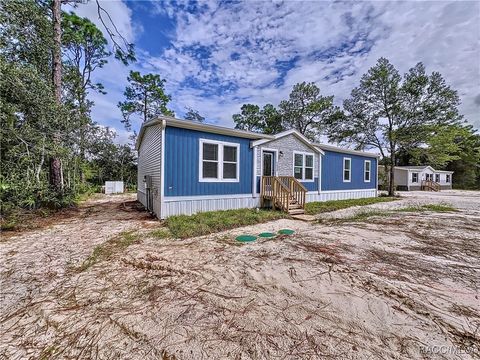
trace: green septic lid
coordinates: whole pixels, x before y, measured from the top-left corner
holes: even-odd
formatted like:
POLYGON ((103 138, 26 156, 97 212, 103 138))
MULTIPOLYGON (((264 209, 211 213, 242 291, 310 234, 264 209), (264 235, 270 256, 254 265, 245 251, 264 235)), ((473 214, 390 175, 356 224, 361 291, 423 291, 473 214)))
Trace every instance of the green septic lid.
POLYGON ((236 240, 242 242, 251 242, 256 240, 256 236, 246 235, 241 235, 237 237, 236 236, 236 240))
POLYGON ((258 235, 258 236, 263 238, 267 238, 276 236, 276 234, 274 233, 269 232, 265 232, 258 235))
POLYGON ((295 231, 290 229, 282 229, 278 231, 279 234, 286 235, 290 235, 294 234, 295 231))

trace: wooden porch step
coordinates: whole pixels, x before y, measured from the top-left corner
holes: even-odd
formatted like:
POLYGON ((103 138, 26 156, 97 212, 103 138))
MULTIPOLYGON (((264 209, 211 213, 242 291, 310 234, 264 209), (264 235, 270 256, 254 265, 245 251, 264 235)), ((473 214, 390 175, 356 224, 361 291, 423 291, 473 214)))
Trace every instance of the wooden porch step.
POLYGON ((296 203, 294 204, 290 204, 289 208, 290 210, 297 209, 301 209, 302 207, 302 206, 296 203))
POLYGON ((295 215, 304 214, 305 212, 306 211, 302 208, 297 208, 299 209, 289 209, 288 213, 291 215, 295 215))

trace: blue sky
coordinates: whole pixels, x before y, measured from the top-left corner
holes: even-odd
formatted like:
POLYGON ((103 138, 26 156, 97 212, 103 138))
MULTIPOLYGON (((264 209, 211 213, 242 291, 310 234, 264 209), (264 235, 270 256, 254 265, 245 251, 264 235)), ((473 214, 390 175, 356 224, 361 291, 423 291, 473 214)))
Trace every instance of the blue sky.
MULTIPOLYGON (((340 105, 358 83, 361 76, 382 56, 387 57, 403 73, 420 61, 425 64, 428 72, 439 71, 453 88, 457 89, 462 99, 461 111, 469 122, 480 128, 480 2, 474 2, 298 2, 255 2, 125 1, 102 1, 122 34, 136 45, 138 62, 127 67, 113 59, 95 74, 95 80, 104 83, 108 95, 92 94, 95 105, 93 112, 94 121, 117 129, 119 142, 125 142, 128 136, 121 123, 121 114, 116 105, 122 99, 128 73, 131 69, 146 73, 159 73, 166 81, 166 91, 173 97, 170 107, 181 118, 187 106, 197 109, 208 122, 233 127, 231 116, 238 111, 243 103, 274 104, 287 97, 293 85, 303 81, 314 81, 325 95, 334 95, 336 104, 340 105)), ((98 24, 95 1, 80 5, 74 11, 98 24)), ((134 128, 138 130, 141 122, 135 121, 134 128)))

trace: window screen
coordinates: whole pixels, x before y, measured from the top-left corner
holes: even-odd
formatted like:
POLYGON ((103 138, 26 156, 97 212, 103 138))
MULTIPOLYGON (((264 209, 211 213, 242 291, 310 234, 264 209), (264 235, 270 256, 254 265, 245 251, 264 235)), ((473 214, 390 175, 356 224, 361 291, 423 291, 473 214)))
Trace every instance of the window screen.
POLYGON ((345 181, 350 181, 351 179, 351 159, 347 158, 344 158, 344 162, 343 179, 345 181))
POLYGON ((237 147, 227 146, 223 146, 223 178, 226 179, 236 179, 237 177, 237 147))
POLYGON ((201 153, 200 172, 201 180, 203 179, 209 181, 234 181, 238 180, 239 150, 239 145, 235 144, 230 145, 226 143, 205 140, 201 140, 201 153))
POLYGON ((301 154, 294 154, 294 177, 297 179, 302 180, 303 178, 303 155, 301 154))
POLYGON ((313 180, 313 155, 305 155, 305 180, 313 180))
POLYGON ((365 166, 364 181, 369 182, 371 177, 371 162, 369 161, 365 161, 365 166))
POLYGON ((203 178, 218 178, 218 145, 216 144, 203 143, 203 167, 202 174, 203 178))

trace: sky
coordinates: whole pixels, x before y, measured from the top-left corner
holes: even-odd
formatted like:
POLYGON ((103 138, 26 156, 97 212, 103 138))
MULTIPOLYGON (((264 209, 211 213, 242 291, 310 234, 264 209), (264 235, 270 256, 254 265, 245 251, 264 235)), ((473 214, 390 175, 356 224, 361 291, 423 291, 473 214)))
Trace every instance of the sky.
MULTIPOLYGON (((188 107, 195 109, 206 118, 206 122, 233 128, 232 114, 240 112, 241 104, 252 103, 262 106, 269 102, 276 105, 288 96, 294 84, 305 81, 317 83, 323 95, 334 95, 335 103, 341 105, 366 71, 381 57, 387 57, 402 74, 419 62, 423 62, 428 72, 440 72, 450 86, 458 91, 462 102, 460 110, 468 122, 480 130, 480 1, 433 2, 394 2, 260 1, 226 2, 208 1, 202 2, 180 1, 123 1, 99 0, 109 13, 120 33, 136 46, 137 63, 126 66, 112 58, 105 67, 95 73, 94 80, 103 83, 108 94, 90 94, 95 104, 92 113, 93 119, 103 125, 116 129, 119 143, 127 142, 128 135, 121 122, 122 117, 117 105, 122 100, 129 70, 159 74, 166 82, 166 91, 172 98, 169 108, 181 119, 188 107)), ((73 11, 95 23, 103 30, 98 18, 95 0, 76 6, 73 11)), ((133 122, 133 128, 138 131, 141 124, 139 120, 133 122)))

